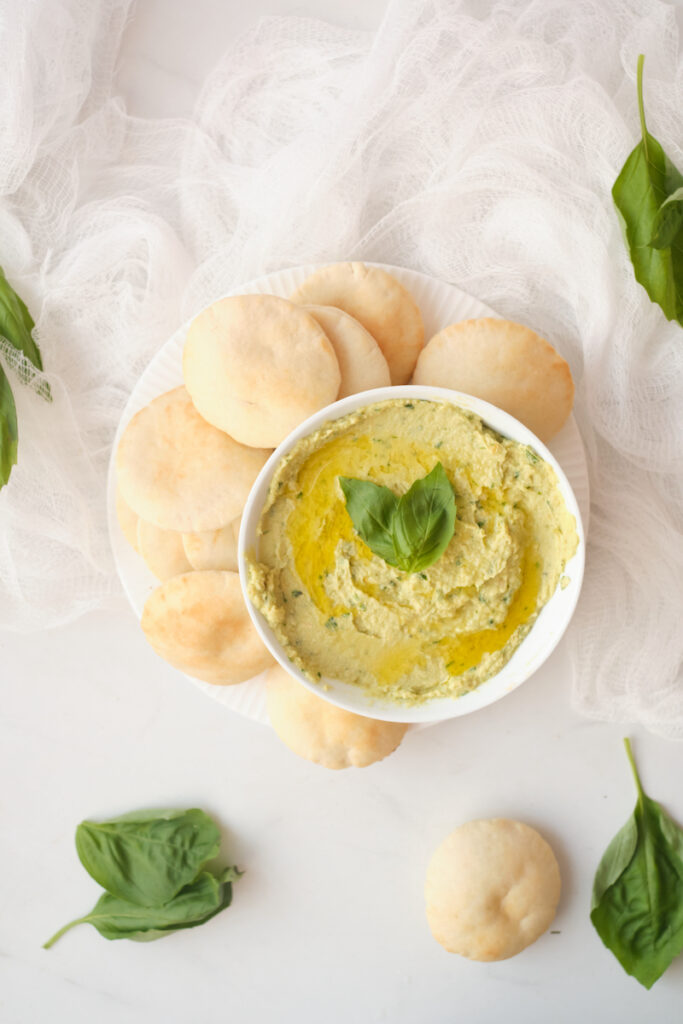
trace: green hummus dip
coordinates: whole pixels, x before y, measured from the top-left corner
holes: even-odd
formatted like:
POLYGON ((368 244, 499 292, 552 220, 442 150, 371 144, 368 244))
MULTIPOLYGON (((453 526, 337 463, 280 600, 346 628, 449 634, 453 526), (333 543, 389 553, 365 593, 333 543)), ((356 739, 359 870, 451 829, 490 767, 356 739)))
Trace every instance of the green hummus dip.
POLYGON ((270 625, 292 662, 315 682, 333 677, 362 687, 369 695, 405 704, 462 695, 499 671, 528 633, 540 609, 550 598, 578 544, 574 518, 566 508, 554 470, 529 447, 505 438, 484 425, 477 416, 445 402, 398 400, 376 403, 326 425, 297 443, 276 469, 260 522, 258 560, 249 564, 249 596, 270 625), (439 462, 453 485, 457 510, 455 532, 443 555, 423 572, 407 573, 386 563, 371 551, 354 531, 339 483, 339 475, 371 480, 401 494, 439 462))

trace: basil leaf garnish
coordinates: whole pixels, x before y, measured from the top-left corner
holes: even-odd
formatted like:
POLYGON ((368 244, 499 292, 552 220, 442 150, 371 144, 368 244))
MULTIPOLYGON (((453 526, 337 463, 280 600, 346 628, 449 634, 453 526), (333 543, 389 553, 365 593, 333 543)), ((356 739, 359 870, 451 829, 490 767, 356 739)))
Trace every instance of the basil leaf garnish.
POLYGON ((652 247, 659 249, 671 246, 683 227, 683 185, 669 196, 661 205, 655 218, 652 237, 649 243, 652 247))
MULTIPOLYGON (((17 351, 23 354, 36 370, 42 371, 43 367, 41 355, 32 333, 35 323, 26 305, 8 282, 2 267, 0 267, 0 335, 6 339, 17 351)), ((48 399, 51 397, 48 383, 43 381, 38 392, 48 399)), ((31 379, 33 375, 29 374, 27 379, 31 379)))
POLYGON ((16 407, 10 383, 1 365, 0 366, 0 488, 8 482, 13 467, 17 462, 18 428, 16 407))
POLYGON ((389 488, 363 480, 345 477, 338 477, 345 498, 347 510, 357 532, 373 552, 389 564, 397 566, 398 560, 394 544, 393 524, 399 500, 389 488))
POLYGON ((358 534, 371 550, 389 564, 409 573, 416 573, 434 563, 443 553, 454 533, 456 514, 454 492, 442 465, 439 461, 429 474, 413 483, 408 491, 400 499, 389 488, 367 481, 345 477, 339 479, 350 517, 358 534))
POLYGON ((401 568, 408 572, 417 572, 435 562, 443 553, 454 533, 456 511, 453 489, 440 461, 426 477, 414 482, 406 494, 399 500, 394 525, 395 546, 400 553, 401 568))
POLYGON ((81 862, 90 875, 113 896, 143 906, 152 906, 166 903, 195 878, 203 865, 219 853, 220 831, 210 817, 198 808, 184 811, 145 811, 102 822, 84 821, 76 829, 76 849, 81 862))
POLYGON ((596 873, 592 899, 591 920, 602 940, 620 962, 625 971, 649 990, 683 949, 683 832, 658 804, 644 793, 629 743, 627 738, 625 744, 637 787, 638 799, 632 816, 608 846, 596 873))
POLYGON ((613 199, 622 219, 636 280, 644 287, 652 301, 660 305, 666 317, 683 325, 683 224, 679 210, 680 200, 673 198, 683 185, 683 176, 669 159, 658 141, 647 131, 643 99, 643 54, 638 57, 637 86, 642 139, 629 155, 612 189, 613 199))
POLYGON ((90 913, 67 924, 46 942, 43 948, 49 948, 67 931, 78 924, 91 923, 103 937, 109 940, 130 939, 137 941, 151 941, 165 936, 179 930, 196 927, 203 924, 230 905, 232 897, 232 882, 242 874, 235 867, 228 867, 216 875, 204 870, 191 884, 186 886, 171 900, 164 905, 153 907, 143 907, 107 893, 102 895, 90 913))
POLYGON ((243 874, 235 866, 211 871, 204 864, 218 854, 220 839, 219 828, 201 809, 136 812, 102 823, 86 821, 78 826, 76 840, 78 854, 86 869, 106 890, 90 913, 66 924, 43 946, 48 949, 68 930, 78 924, 90 923, 107 939, 129 938, 138 941, 150 941, 180 929, 195 927, 204 923, 230 904, 232 896, 232 882, 243 874))
MULTIPOLYGON (((32 334, 35 324, 25 304, 10 285, 0 266, 0 337, 5 339, 24 359, 15 364, 23 383, 30 383, 39 371, 43 369, 40 352, 32 334)), ((11 387, 2 365, 0 365, 0 488, 8 483, 12 469, 17 460, 18 429, 16 407, 11 387)), ((48 382, 42 379, 37 388, 40 395, 51 402, 52 398, 48 382)))

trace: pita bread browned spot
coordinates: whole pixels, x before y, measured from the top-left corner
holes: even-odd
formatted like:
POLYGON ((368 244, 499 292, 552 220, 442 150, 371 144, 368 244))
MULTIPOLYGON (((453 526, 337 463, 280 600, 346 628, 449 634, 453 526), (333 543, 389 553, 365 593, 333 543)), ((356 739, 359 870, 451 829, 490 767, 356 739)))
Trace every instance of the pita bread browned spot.
POLYGON ((272 726, 279 737, 292 751, 301 757, 333 770, 351 767, 364 767, 384 758, 398 747, 408 727, 404 724, 380 721, 357 715, 339 708, 312 693, 278 665, 269 669, 266 677, 268 714, 272 726))
POLYGON ((219 570, 188 573, 174 577, 155 590, 145 604, 141 624, 147 639, 156 652, 169 663, 189 675, 217 685, 229 685, 241 682, 258 674, 274 662, 253 626, 243 599, 238 574, 219 570))
POLYGON ((206 420, 246 445, 274 448, 303 420, 336 399, 341 380, 338 362, 331 344, 320 325, 301 308, 284 299, 268 295, 244 295, 225 298, 211 305, 193 320, 188 331, 183 358, 183 372, 186 385, 198 410, 206 420))
POLYGON ((548 342, 527 327, 513 322, 492 318, 464 320, 446 327, 431 338, 419 357, 412 383, 444 387, 468 393, 498 406, 523 423, 544 442, 552 438, 566 422, 573 404, 574 387, 569 366, 548 342))
POLYGON ((337 307, 352 316, 362 324, 377 342, 389 366, 392 384, 408 383, 424 341, 424 328, 419 308, 406 288, 385 270, 356 262, 334 264, 321 268, 308 277, 292 296, 292 301, 305 305, 321 305, 337 307))
POLYGON ((207 423, 196 410, 185 388, 181 387, 161 395, 133 417, 123 433, 117 452, 116 462, 118 482, 123 498, 140 518, 164 529, 189 532, 217 529, 232 521, 241 512, 252 484, 270 453, 240 444, 228 435, 207 423))

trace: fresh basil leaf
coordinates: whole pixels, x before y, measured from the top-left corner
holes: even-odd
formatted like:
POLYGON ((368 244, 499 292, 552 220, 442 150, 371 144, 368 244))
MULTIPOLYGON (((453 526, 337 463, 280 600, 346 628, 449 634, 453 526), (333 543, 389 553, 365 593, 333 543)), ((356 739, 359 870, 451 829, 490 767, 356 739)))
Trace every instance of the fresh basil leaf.
POLYGON ((670 229, 662 227, 661 222, 665 219, 669 225, 669 213, 660 214, 660 210, 667 199, 683 187, 683 176, 668 158, 659 142, 647 130, 644 111, 642 75, 644 56, 638 57, 637 84, 642 139, 629 155, 612 189, 613 198, 622 220, 636 279, 644 287, 652 301, 660 305, 666 317, 683 325, 683 229, 679 229, 664 248, 653 246, 653 239, 660 237, 660 230, 664 230, 664 238, 670 229))
POLYGON ((232 898, 232 882, 242 874, 234 867, 228 867, 216 876, 207 871, 202 872, 192 883, 186 886, 171 900, 162 906, 144 907, 105 893, 100 898, 90 913, 67 924, 46 942, 43 948, 49 948, 67 931, 78 924, 87 923, 92 924, 104 938, 111 940, 130 939, 137 941, 151 941, 183 929, 196 927, 205 923, 229 905, 232 898))
POLYGON ((346 507, 353 524, 360 537, 374 553, 391 565, 397 566, 397 558, 394 546, 393 523, 399 500, 389 488, 371 482, 353 478, 339 477, 339 482, 346 501, 346 507))
POLYGON ((644 793, 633 757, 629 741, 624 740, 636 783, 638 798, 632 817, 608 846, 596 873, 593 892, 591 919, 603 942, 613 953, 626 971, 649 990, 683 949, 683 832, 661 807, 644 793))
POLYGON ((432 564, 440 557, 453 535, 455 522, 455 503, 453 491, 442 464, 438 462, 429 474, 413 483, 406 494, 399 498, 387 487, 354 478, 340 477, 340 484, 346 500, 346 506, 356 531, 371 550, 389 564, 412 574, 432 564))
POLYGON ((592 901, 592 908, 597 907, 610 887, 616 882, 631 862, 638 842, 638 831, 635 817, 632 816, 613 838, 609 844, 600 862, 594 879, 592 901))
POLYGON ((0 364, 0 489, 9 481, 12 469, 17 461, 18 431, 17 412, 11 386, 2 366, 0 364))
POLYGON ((428 475, 413 483, 409 490, 400 499, 394 522, 394 544, 399 557, 398 565, 404 571, 414 573, 434 563, 443 553, 454 533, 456 510, 453 490, 442 465, 439 461, 428 475))
POLYGON ((670 247, 683 228, 683 185, 665 199, 658 211, 654 221, 653 232, 649 245, 658 249, 670 247))
MULTIPOLYGON (((8 282, 3 269, 0 266, 0 335, 6 339, 12 347, 22 354, 36 370, 42 371, 43 367, 41 355, 38 346, 33 337, 34 321, 26 305, 8 282)), ((38 393, 48 400, 52 400, 49 384, 43 380, 38 387, 38 393)), ((26 383, 30 381, 36 374, 30 372, 25 374, 26 383)))
POLYGON ((184 811, 170 810, 137 812, 104 822, 83 821, 76 829, 76 848, 81 862, 90 875, 113 896, 140 906, 153 906, 167 903, 185 886, 193 881, 204 864, 218 854, 220 839, 218 827, 209 816, 198 808, 184 811))

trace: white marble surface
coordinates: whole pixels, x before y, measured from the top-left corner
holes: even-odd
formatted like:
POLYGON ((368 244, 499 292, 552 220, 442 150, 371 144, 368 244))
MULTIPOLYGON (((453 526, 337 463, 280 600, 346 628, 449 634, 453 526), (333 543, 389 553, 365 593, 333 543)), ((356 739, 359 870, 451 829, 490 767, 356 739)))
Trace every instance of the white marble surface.
MULTIPOLYGON (((123 597, 110 608, 59 631, 28 637, 0 634, 0 670, 4 696, 0 710, 0 1020, 2 1024, 200 1022, 392 1022, 573 1022, 580 1018, 605 1024, 678 1019, 683 988, 683 959, 648 993, 627 977, 593 932, 588 916, 592 877, 603 849, 633 808, 634 793, 621 742, 623 728, 581 719, 570 708, 568 671, 562 644, 541 672, 503 702, 476 715, 410 735, 395 755, 372 768, 334 774, 294 758, 267 729, 224 711, 159 661, 145 644, 123 597), (90 909, 98 889, 79 865, 73 845, 74 826, 84 817, 106 817, 138 806, 203 806, 224 826, 224 854, 246 869, 230 909, 207 925, 149 945, 105 941, 87 926, 72 931, 48 953, 39 946, 58 926, 90 909), (497 964, 475 964, 447 954, 432 940, 424 918, 422 891, 425 866, 433 849, 455 825, 472 817, 515 816, 541 829, 557 850, 565 888, 553 931, 516 959, 497 964)), ((384 0, 322 0, 302 6, 282 0, 192 0, 142 0, 127 32, 119 70, 119 85, 131 110, 143 115, 188 114, 204 74, 234 35, 260 13, 314 13, 360 27, 374 28, 382 14, 384 0)), ((634 745, 647 789, 683 822, 682 747, 635 732, 634 745)))

